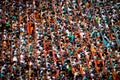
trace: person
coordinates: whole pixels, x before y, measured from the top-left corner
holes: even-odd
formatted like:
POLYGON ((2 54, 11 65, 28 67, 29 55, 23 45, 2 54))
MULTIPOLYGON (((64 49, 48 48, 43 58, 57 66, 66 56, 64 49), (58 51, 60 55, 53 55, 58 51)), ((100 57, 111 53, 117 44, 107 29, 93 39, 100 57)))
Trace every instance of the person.
POLYGON ((0 40, 1 45, 0 49, 1 53, 0 56, 1 68, 0 79, 6 79, 6 77, 10 79, 29 79, 42 80, 46 79, 55 80, 61 79, 72 80, 77 80, 81 79, 85 80, 92 79, 108 79, 113 80, 119 79, 119 62, 120 62, 119 58, 120 54, 119 55, 120 50, 119 47, 120 43, 119 26, 119 6, 115 5, 119 2, 117 1, 110 1, 106 0, 102 1, 98 0, 54 0, 18 0, 20 1, 12 0, 5 0, 0 2, 0 36, 2 36, 0 40))

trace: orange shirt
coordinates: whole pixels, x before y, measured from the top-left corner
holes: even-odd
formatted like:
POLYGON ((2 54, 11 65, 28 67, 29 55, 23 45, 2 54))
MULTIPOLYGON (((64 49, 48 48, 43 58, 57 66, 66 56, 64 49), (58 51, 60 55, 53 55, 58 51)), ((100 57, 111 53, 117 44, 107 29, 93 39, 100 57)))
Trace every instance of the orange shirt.
POLYGON ((116 80, 117 74, 114 70, 113 73, 113 80, 116 80))
POLYGON ((19 17, 21 23, 22 19, 22 16, 21 15, 19 17))
POLYGON ((36 11, 34 14, 34 19, 36 20, 38 16, 38 13, 36 11))
POLYGON ((73 66, 72 71, 73 75, 75 72, 75 68, 73 66))
POLYGON ((7 42, 5 40, 3 43, 4 48, 6 45, 7 47, 7 42))
POLYGON ((90 4, 88 2, 84 5, 86 5, 86 7, 90 7, 90 4))
POLYGON ((54 58, 54 62, 57 62, 57 60, 58 59, 54 58))
POLYGON ((2 59, 5 59, 5 55, 3 54, 1 54, 2 59))
POLYGON ((33 28, 31 22, 29 22, 27 23, 28 27, 28 34, 30 35, 32 32, 33 28))
POLYGON ((96 51, 94 47, 92 47, 91 50, 93 57, 95 52, 96 51))

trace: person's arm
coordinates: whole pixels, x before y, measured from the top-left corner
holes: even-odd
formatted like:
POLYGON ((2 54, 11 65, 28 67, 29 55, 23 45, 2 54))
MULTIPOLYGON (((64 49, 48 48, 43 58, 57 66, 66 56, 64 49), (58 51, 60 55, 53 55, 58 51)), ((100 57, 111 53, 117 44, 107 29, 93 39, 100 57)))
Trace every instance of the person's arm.
POLYGON ((107 38, 108 37, 104 35, 104 37, 110 44, 110 40, 107 38))

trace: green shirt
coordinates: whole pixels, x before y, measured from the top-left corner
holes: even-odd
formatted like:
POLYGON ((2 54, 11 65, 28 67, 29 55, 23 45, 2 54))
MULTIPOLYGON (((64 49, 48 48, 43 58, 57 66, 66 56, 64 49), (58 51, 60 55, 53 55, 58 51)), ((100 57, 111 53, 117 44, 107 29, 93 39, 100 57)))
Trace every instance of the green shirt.
POLYGON ((6 24, 7 27, 10 26, 10 22, 8 21, 6 24))

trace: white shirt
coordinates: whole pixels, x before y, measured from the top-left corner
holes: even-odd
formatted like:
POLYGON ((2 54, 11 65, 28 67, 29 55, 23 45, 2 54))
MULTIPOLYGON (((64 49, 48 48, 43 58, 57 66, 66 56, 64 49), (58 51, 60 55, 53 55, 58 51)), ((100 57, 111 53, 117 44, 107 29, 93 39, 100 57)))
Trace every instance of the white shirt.
POLYGON ((82 57, 80 56, 82 55, 78 54, 78 58, 82 57))
POLYGON ((85 34, 83 33, 85 32, 81 32, 80 34, 82 38, 83 38, 85 34))
POLYGON ((67 35, 69 36, 70 34, 69 30, 66 30, 67 35))
POLYGON ((16 56, 15 56, 12 58, 14 59, 12 60, 17 62, 18 60, 16 56))

